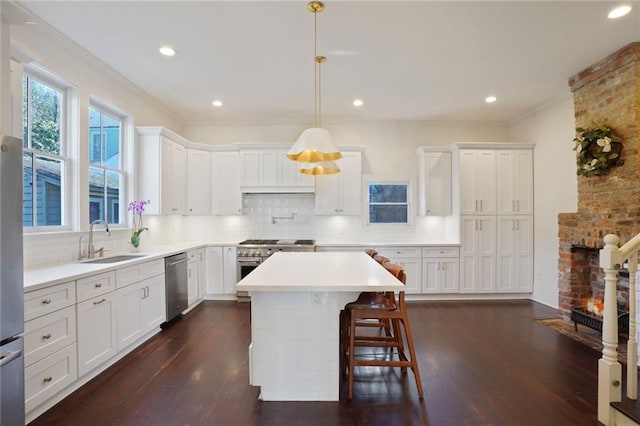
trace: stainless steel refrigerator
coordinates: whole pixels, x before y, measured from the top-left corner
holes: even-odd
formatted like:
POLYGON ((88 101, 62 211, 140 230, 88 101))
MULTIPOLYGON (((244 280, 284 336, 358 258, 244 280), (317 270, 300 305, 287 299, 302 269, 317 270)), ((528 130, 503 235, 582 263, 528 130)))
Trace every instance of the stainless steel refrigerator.
POLYGON ((24 320, 23 255, 22 210, 23 206, 22 193, 22 143, 21 139, 5 135, 0 142, 0 425, 25 425, 24 398, 24 344, 23 340, 24 320))

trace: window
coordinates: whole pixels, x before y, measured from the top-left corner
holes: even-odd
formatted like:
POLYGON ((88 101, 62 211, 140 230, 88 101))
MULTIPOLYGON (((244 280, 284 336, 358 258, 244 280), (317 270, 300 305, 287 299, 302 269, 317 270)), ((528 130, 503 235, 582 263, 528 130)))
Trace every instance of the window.
POLYGON ((396 183, 369 183, 368 190, 369 224, 408 224, 409 212, 408 194, 409 186, 407 182, 400 182, 396 183))
POLYGON ((107 107, 94 104, 89 109, 89 216, 90 222, 100 219, 110 224, 120 224, 122 215, 123 175, 121 154, 122 140, 122 118, 111 112, 107 107))
POLYGON ((67 162, 65 141, 66 135, 64 123, 65 93, 63 89, 25 73, 22 80, 23 103, 22 107, 23 131, 23 227, 42 227, 61 226, 65 224, 65 213, 64 204, 66 183, 65 178, 65 168, 67 162))

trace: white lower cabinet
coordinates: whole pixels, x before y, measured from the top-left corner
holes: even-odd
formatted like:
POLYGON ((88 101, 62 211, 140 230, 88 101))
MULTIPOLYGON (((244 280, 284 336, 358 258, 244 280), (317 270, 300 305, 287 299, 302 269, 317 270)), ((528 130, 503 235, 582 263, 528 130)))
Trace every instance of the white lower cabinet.
POLYGON ((160 325, 166 318, 164 273, 117 290, 117 334, 118 338, 117 347, 119 352, 134 343, 147 333, 160 325))
POLYGON ((77 304, 77 333, 78 355, 78 375, 82 376, 109 359, 117 353, 117 343, 116 292, 110 292, 77 304))
POLYGON ((459 249, 456 247, 425 247, 423 250, 423 278, 422 293, 428 294, 459 293, 459 249))
POLYGON ((497 243, 497 268, 496 291, 500 293, 510 293, 531 292, 533 288, 533 216, 524 215, 520 216, 514 215, 512 216, 498 216, 497 243))
POLYGON ((236 260, 237 248, 234 246, 228 246, 223 248, 223 285, 225 294, 236 294, 236 289, 235 287, 238 281, 237 272, 237 258, 236 260))
POLYGON ((76 344, 72 344, 57 352, 25 368, 25 412, 29 412, 48 399, 72 383, 77 379, 78 375, 77 353, 76 344))
POLYGON ((391 262, 401 265, 405 271, 406 276, 405 293, 410 294, 419 294, 422 290, 422 260, 421 247, 392 247, 376 247, 378 254, 389 258, 391 262))
POLYGON ((224 290, 223 279, 223 247, 206 247, 206 293, 209 295, 218 295, 223 294, 224 290))
POLYGON ((76 318, 74 305, 68 307, 26 322, 24 329, 24 365, 28 366, 46 357, 71 344, 75 343, 76 339, 76 318))
POLYGON ((203 299, 206 289, 206 272, 204 263, 205 261, 205 249, 198 249, 187 252, 188 262, 187 282, 188 284, 188 305, 192 306, 203 299))

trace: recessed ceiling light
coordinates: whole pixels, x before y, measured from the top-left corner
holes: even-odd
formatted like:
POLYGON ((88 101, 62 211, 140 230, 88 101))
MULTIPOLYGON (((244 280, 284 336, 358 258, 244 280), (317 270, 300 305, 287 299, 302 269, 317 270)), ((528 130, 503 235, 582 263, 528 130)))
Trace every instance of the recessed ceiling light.
POLYGON ((497 101, 497 97, 492 95, 487 97, 486 96, 485 101, 487 103, 493 103, 497 101))
POLYGON ((627 5, 623 5, 615 8, 610 11, 608 15, 608 18, 613 19, 615 19, 623 16, 627 14, 631 11, 631 6, 627 5))
POLYGON ((161 46, 159 50, 162 55, 169 56, 174 56, 175 54, 176 53, 174 49, 169 46, 161 46))
POLYGON ((353 105, 356 107, 359 107, 363 105, 365 103, 360 99, 356 99, 353 101, 353 105))
POLYGON ((219 100, 214 100, 213 102, 212 100, 212 105, 216 107, 221 107, 223 106, 223 102, 219 100))

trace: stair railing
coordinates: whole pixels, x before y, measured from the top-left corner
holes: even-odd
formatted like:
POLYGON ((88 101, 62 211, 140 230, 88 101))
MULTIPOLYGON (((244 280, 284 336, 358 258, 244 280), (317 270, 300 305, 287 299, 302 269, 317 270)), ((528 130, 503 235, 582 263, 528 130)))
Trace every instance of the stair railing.
POLYGON ((603 347, 602 356, 598 364, 598 420, 606 425, 615 424, 615 413, 609 403, 621 401, 622 371, 617 352, 618 342, 617 275, 624 262, 628 262, 629 280, 629 338, 627 344, 627 398, 632 399, 637 399, 637 366, 636 315, 636 296, 635 292, 638 264, 637 257, 640 250, 640 234, 635 236, 621 247, 618 247, 619 237, 608 233, 604 238, 605 247, 600 250, 600 267, 604 270, 605 276, 604 307, 603 317, 602 338, 603 347))

